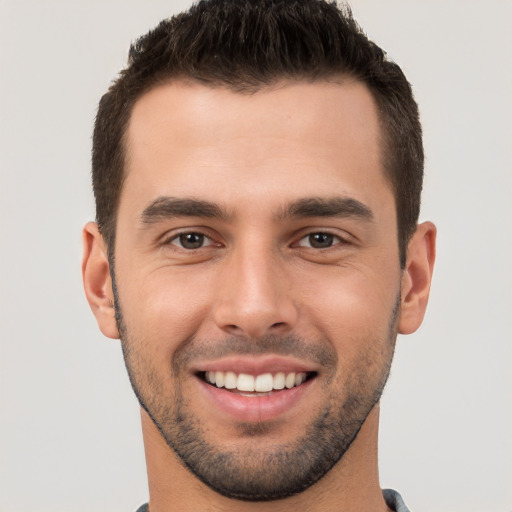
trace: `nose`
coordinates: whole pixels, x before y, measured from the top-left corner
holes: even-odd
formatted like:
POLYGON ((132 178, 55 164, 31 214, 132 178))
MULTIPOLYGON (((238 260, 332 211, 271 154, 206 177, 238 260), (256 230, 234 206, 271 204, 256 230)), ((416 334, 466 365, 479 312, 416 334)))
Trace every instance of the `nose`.
POLYGON ((295 326, 298 316, 297 307, 292 297, 292 287, 284 267, 284 263, 278 254, 272 254, 271 250, 255 250, 248 247, 232 254, 224 263, 224 267, 218 276, 218 292, 216 296, 214 311, 214 320, 218 328, 231 335, 243 335, 253 338, 258 338, 268 334, 285 334, 290 332, 295 326))

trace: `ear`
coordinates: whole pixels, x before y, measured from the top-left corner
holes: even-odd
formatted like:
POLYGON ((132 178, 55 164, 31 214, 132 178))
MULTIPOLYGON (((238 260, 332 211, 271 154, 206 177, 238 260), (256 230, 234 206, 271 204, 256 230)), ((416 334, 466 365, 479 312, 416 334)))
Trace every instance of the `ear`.
POLYGON ((421 324, 426 310, 429 295, 436 250, 436 227, 430 222, 426 222, 419 225, 408 245, 406 265, 402 275, 401 296, 401 311, 398 329, 400 334, 410 334, 417 330, 421 324))
POLYGON ((107 248, 103 237, 100 233, 96 223, 91 222, 86 224, 83 230, 83 251, 82 272, 84 288, 86 296, 92 311, 96 318, 99 327, 102 333, 106 336, 113 339, 118 339, 119 335, 115 319, 115 311, 107 248))

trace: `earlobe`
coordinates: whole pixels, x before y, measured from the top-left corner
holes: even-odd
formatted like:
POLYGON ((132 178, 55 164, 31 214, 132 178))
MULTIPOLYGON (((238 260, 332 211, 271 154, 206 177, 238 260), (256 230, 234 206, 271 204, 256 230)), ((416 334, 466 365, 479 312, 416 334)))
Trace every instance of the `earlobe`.
POLYGON ((426 222, 419 225, 408 246, 406 267, 403 272, 401 291, 401 311, 398 329, 401 334, 410 334, 417 330, 421 324, 426 310, 429 295, 436 250, 436 227, 430 222, 426 222))
POLYGON ((83 250, 82 273, 84 288, 86 296, 92 311, 96 318, 99 327, 103 334, 108 337, 114 339, 118 339, 119 335, 116 323, 112 286, 107 249, 103 237, 99 231, 96 223, 90 222, 85 225, 83 231, 83 250))

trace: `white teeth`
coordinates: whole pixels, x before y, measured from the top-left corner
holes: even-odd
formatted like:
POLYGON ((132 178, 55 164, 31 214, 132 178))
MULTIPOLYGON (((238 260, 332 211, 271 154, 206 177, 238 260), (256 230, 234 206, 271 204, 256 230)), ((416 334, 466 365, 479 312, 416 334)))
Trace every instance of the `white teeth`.
POLYGON ((225 387, 227 389, 232 390, 236 389, 242 392, 248 392, 267 393, 273 390, 281 390, 285 388, 290 389, 303 383, 307 379, 307 374, 303 372, 293 372, 286 374, 283 372, 279 372, 274 375, 270 373, 266 373, 255 376, 241 373, 237 375, 233 372, 209 371, 205 373, 205 380, 219 388, 225 387))
POLYGON ((237 377, 235 373, 233 372, 227 372, 225 373, 224 384, 227 390, 228 389, 235 389, 237 386, 237 377))
POLYGON ((283 389, 285 386, 285 374, 281 372, 279 372, 274 376, 273 381, 273 388, 277 390, 283 389))
POLYGON ((268 373, 266 374, 258 375, 255 381, 255 386, 254 384, 255 391, 260 392, 270 392, 273 388, 273 378, 272 374, 268 373))
POLYGON ((252 375, 244 374, 240 374, 238 375, 237 384, 237 389, 240 391, 254 391, 255 387, 255 380, 253 376, 252 375))
POLYGON ((215 378, 216 386, 222 388, 220 387, 224 387, 225 381, 224 377, 224 373, 219 371, 216 371, 215 374, 215 378))

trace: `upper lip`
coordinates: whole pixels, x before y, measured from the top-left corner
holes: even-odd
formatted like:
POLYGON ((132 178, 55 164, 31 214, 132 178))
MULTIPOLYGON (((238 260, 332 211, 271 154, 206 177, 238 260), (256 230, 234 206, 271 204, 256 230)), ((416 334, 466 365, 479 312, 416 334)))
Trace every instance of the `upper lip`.
POLYGON ((230 356, 210 361, 198 362, 193 365, 192 372, 197 373, 210 371, 233 372, 238 374, 242 373, 252 375, 258 375, 267 373, 318 372, 319 370, 318 364, 297 360, 292 357, 287 357, 271 355, 257 356, 245 356, 230 356))

